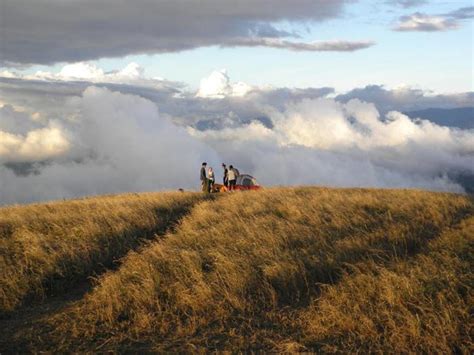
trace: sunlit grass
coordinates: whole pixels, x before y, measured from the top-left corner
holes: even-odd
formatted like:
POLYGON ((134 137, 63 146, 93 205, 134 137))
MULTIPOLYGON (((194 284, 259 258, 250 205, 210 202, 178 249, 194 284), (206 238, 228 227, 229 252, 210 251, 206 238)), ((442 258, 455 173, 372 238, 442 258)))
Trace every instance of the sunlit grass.
MULTIPOLYGON (((156 351, 195 350, 384 352, 470 352, 472 342, 469 324, 469 311, 472 307, 472 275, 474 232, 474 203, 468 196, 407 190, 385 190, 293 188, 289 189, 268 189, 257 192, 224 194, 217 199, 198 203, 181 219, 181 223, 164 237, 128 254, 117 269, 110 271, 98 278, 95 288, 79 302, 45 320, 52 330, 38 339, 30 335, 31 349, 55 351, 134 350, 143 348, 156 351)), ((139 220, 142 213, 131 209, 136 214, 124 224, 139 220)), ((184 197, 196 203, 197 196, 184 197)))
POLYGON ((84 199, 80 200, 4 208, 0 208, 0 313, 14 310, 27 298, 42 299, 48 291, 57 291, 98 271, 147 239, 153 238, 154 234, 164 230, 171 222, 175 221, 195 204, 205 198, 200 194, 166 193, 150 193, 148 194, 132 194, 84 199))

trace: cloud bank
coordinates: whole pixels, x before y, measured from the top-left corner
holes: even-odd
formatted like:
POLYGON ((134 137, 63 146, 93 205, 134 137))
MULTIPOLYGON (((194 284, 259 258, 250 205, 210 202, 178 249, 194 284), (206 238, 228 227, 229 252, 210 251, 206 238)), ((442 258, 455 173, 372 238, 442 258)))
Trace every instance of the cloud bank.
POLYGON ((285 23, 319 22, 340 16, 348 0, 271 0, 203 0, 199 1, 179 0, 136 1, 114 0, 73 0, 69 1, 55 0, 30 1, 26 0, 6 0, 1 3, 2 19, 0 62, 4 65, 29 64, 49 64, 57 62, 74 62, 107 57, 118 57, 134 54, 174 52, 205 46, 219 45, 226 46, 262 46, 300 50, 327 50, 344 51, 366 48, 369 43, 344 41, 331 43, 310 44, 290 42, 279 40, 286 37, 299 37, 296 33, 280 29, 278 24, 285 23))
POLYGON ((161 117, 155 104, 142 98, 132 95, 126 95, 95 87, 88 87, 81 96, 68 100, 67 109, 69 116, 64 118, 60 128, 48 119, 40 124, 42 128, 20 133, 9 140, 3 140, 3 135, 12 135, 2 130, 0 134, 0 202, 7 203, 66 198, 92 194, 163 189, 190 188, 197 175, 195 165, 205 159, 216 165, 220 160, 215 152, 203 143, 193 138, 182 128, 178 127, 165 118, 161 117))
MULTIPOLYGON (((409 117, 396 110, 437 104, 456 107, 466 102, 474 103, 472 95, 449 96, 431 95, 412 89, 394 91, 378 86, 355 90, 336 96, 331 88, 294 89, 284 88, 261 88, 231 81, 226 71, 216 71, 203 80, 197 92, 183 91, 178 82, 175 86, 133 86, 134 79, 127 84, 116 83, 98 68, 78 65, 64 69, 58 74, 42 73, 43 79, 8 77, 0 80, 0 86, 8 103, 0 107, 0 200, 3 204, 74 197, 93 194, 185 188, 196 189, 200 186, 197 174, 202 161, 206 161, 218 171, 221 161, 238 166, 240 170, 254 175, 265 185, 317 184, 334 186, 409 187, 462 192, 459 177, 474 176, 474 131, 443 127, 428 121, 409 117), (112 83, 93 83, 95 79, 105 77, 112 83)), ((135 66, 131 73, 142 73, 140 81, 150 80, 135 66)))
POLYGON ((0 87, 4 104, 10 104, 22 110, 28 111, 32 114, 38 111, 52 118, 62 118, 61 112, 67 98, 81 95, 88 86, 95 85, 126 94, 134 94, 156 103, 162 113, 170 115, 175 123, 180 122, 183 126, 194 125, 199 122, 207 122, 223 127, 227 116, 233 116, 234 123, 237 116, 243 122, 266 116, 266 107, 271 106, 283 111, 288 103, 308 98, 317 98, 331 95, 338 101, 345 102, 354 99, 375 103, 382 114, 392 111, 408 112, 434 108, 452 109, 474 106, 474 93, 437 94, 412 87, 401 87, 392 89, 379 85, 371 85, 361 88, 356 88, 346 93, 336 94, 335 89, 330 87, 312 88, 291 88, 267 86, 259 87, 242 82, 233 82, 225 70, 216 70, 202 80, 197 92, 188 89, 185 84, 166 80, 160 77, 147 77, 145 69, 132 62, 125 67, 105 73, 102 69, 89 62, 67 64, 57 73, 43 72, 27 75, 9 71, 0 71, 0 87), (134 74, 123 75, 130 72, 134 74))
POLYGON ((341 186, 414 187, 419 187, 438 190, 461 191, 461 187, 449 178, 458 173, 474 174, 474 132, 456 130, 438 126, 428 121, 416 121, 394 110, 382 118, 374 105, 354 99, 345 104, 331 99, 321 98, 301 101, 288 106, 283 112, 274 111, 270 113, 274 128, 269 128, 258 122, 253 122, 236 129, 209 130, 201 131, 190 129, 192 135, 208 143, 226 159, 236 161, 247 170, 255 173, 266 184, 317 184, 341 186))
POLYGON ((167 81, 160 77, 154 77, 150 78, 145 75, 145 69, 135 62, 130 63, 122 69, 106 72, 95 64, 90 62, 76 62, 64 65, 58 73, 54 73, 45 71, 37 71, 37 73, 25 75, 17 72, 13 72, 6 70, 0 71, 0 77, 14 79, 18 79, 49 82, 61 81, 62 82, 72 82, 76 81, 80 82, 118 84, 124 84, 159 89, 165 87, 175 86, 179 88, 180 84, 167 81))

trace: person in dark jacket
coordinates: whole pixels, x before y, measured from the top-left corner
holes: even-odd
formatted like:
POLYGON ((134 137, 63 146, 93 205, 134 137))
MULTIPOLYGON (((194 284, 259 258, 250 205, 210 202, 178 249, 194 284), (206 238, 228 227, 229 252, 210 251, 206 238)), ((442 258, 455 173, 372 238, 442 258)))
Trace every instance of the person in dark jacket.
POLYGON ((223 182, 224 186, 228 187, 228 170, 225 164, 223 162, 222 166, 224 170, 223 182))
POLYGON ((208 193, 209 191, 209 184, 208 179, 206 173, 206 169, 207 163, 203 161, 202 166, 200 172, 200 179, 202 187, 202 192, 208 193))

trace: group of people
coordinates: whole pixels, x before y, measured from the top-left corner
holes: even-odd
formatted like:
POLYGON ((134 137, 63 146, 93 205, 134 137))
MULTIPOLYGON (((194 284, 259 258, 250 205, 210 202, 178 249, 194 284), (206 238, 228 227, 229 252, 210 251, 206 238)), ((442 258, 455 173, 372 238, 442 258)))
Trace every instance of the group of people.
MULTIPOLYGON (((214 185, 216 181, 216 176, 214 171, 212 167, 207 168, 207 163, 203 161, 200 173, 200 178, 203 192, 208 193, 212 192, 214 189, 214 185)), ((222 163, 223 173, 223 185, 230 191, 235 190, 236 182, 237 178, 240 174, 238 169, 235 168, 231 165, 227 168, 226 164, 222 163)))

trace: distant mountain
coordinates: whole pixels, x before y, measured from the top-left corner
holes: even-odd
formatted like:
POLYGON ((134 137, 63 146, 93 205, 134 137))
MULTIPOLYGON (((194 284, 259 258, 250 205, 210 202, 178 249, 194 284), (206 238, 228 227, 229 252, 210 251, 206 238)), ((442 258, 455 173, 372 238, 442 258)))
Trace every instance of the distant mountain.
POLYGON ((405 112, 405 114, 412 118, 419 118, 423 119, 428 120, 439 125, 450 127, 454 127, 464 129, 474 129, 474 107, 466 107, 464 108, 445 109, 437 108, 432 108, 416 111, 405 112))

